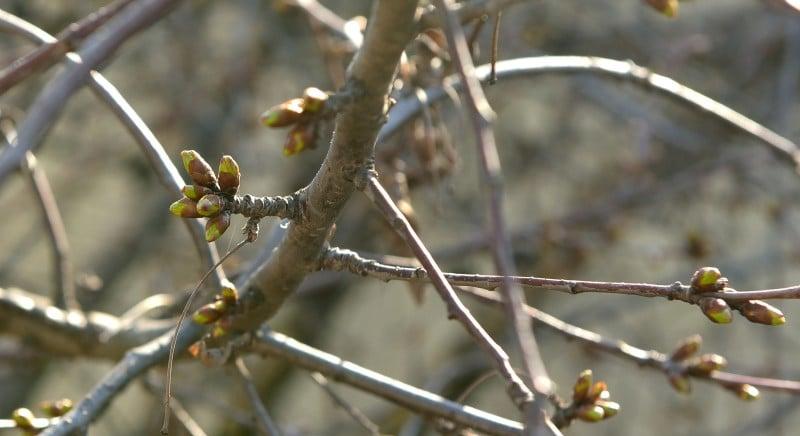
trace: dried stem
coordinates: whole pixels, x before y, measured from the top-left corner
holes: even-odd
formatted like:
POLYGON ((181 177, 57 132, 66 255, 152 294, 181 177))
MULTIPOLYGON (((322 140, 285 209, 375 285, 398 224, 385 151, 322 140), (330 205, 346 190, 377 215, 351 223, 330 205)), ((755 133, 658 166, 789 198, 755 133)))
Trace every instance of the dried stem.
MULTIPOLYGON (((528 430, 538 434, 549 434, 542 418, 547 397, 552 393, 553 386, 547 373, 529 322, 524 313, 525 297, 520 287, 508 278, 516 273, 503 211, 503 177, 492 125, 494 115, 485 97, 476 76, 463 30, 455 15, 450 9, 453 1, 445 0, 438 0, 434 3, 442 16, 443 26, 454 65, 464 87, 463 92, 465 105, 469 112, 473 127, 480 159, 482 178, 488 189, 489 201, 491 238, 495 268, 503 278, 501 289, 504 299, 510 326, 514 334, 517 346, 521 354, 526 374, 530 379, 534 389, 538 394, 534 404, 539 410, 529 410, 525 411, 528 430)), ((494 24, 499 27, 499 21, 494 24)))
POLYGON ((260 398, 258 390, 246 365, 242 357, 235 358, 235 365, 239 374, 253 409, 254 414, 261 434, 267 436, 280 436, 281 432, 271 417, 260 398))
POLYGON ((126 6, 134 0, 117 0, 112 3, 101 8, 77 22, 71 24, 58 34, 55 41, 45 43, 33 51, 18 59, 0 71, 0 96, 17 84, 36 73, 42 72, 59 61, 61 57, 75 48, 79 42, 91 34, 126 6))
POLYGON ((431 272, 429 278, 447 307, 448 318, 458 320, 478 344, 490 357, 494 366, 505 380, 509 394, 516 405, 521 408, 526 407, 533 399, 532 393, 516 373, 511 365, 507 354, 483 328, 458 298, 450 284, 406 218, 400 211, 380 183, 375 175, 371 174, 367 179, 368 195, 380 210, 392 227, 404 240, 426 270, 431 272))

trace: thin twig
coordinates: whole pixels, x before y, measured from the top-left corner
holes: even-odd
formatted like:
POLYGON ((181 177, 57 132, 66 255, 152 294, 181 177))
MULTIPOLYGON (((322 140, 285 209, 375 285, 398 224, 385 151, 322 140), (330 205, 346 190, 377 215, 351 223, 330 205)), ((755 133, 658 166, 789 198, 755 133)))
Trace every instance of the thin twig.
POLYGON ((0 71, 0 96, 14 86, 34 74, 45 70, 59 61, 61 57, 76 47, 79 42, 91 34, 126 6, 134 0, 117 0, 112 3, 102 7, 79 21, 70 24, 58 34, 55 41, 46 43, 31 52, 16 60, 11 64, 0 71))
MULTIPOLYGON (((39 166, 36 157, 29 151, 22 168, 29 178, 42 215, 46 230, 52 246, 55 280, 56 284, 53 299, 57 306, 80 312, 81 308, 77 298, 69 245, 66 230, 57 203, 47 176, 43 169, 39 166)), ((15 140, 16 132, 12 125, 0 125, 0 130, 6 143, 10 144, 15 140)), ((5 114, 0 114, 0 123, 3 119, 5 114)))
POLYGON ((310 376, 315 383, 322 388, 335 404, 347 413, 358 424, 373 436, 381 436, 380 428, 373 422, 362 412, 343 398, 331 387, 327 378, 322 374, 318 372, 311 372, 310 376))
MULTIPOLYGON (((503 278, 501 288, 506 306, 506 313, 519 350, 521 354, 525 371, 538 395, 534 398, 534 406, 525 411, 527 429, 536 434, 561 433, 548 426, 543 416, 547 398, 552 392, 553 387, 540 354, 530 323, 524 313, 525 297, 520 287, 513 283, 508 277, 515 274, 515 268, 503 210, 503 177, 492 125, 494 115, 476 77, 463 30, 455 15, 450 9, 453 1, 445 0, 437 0, 435 3, 444 23, 443 29, 446 35, 453 63, 464 87, 463 92, 465 105, 469 111, 480 159, 482 178, 488 190, 489 202, 490 228, 495 268, 503 278)), ((499 25, 499 15, 495 26, 495 36, 499 25)), ((492 72, 496 63, 492 62, 492 72)))
POLYGON ((190 436, 206 436, 206 434, 196 421, 192 417, 187 410, 177 398, 174 398, 170 404, 170 407, 174 415, 184 428, 188 432, 190 436))
MULTIPOLYGON (((622 340, 603 337, 599 334, 568 323, 533 307, 526 306, 525 311, 535 321, 568 338, 589 346, 594 349, 615 355, 626 360, 632 361, 640 366, 655 369, 668 374, 673 368, 666 354, 655 350, 645 350, 628 344, 622 340)), ((761 389, 790 393, 796 395, 800 394, 800 382, 796 381, 757 377, 718 371, 714 371, 708 377, 688 372, 687 376, 719 384, 724 387, 734 385, 749 384, 761 389)), ((503 303, 499 296, 491 292, 480 289, 458 287, 458 291, 472 297, 481 302, 499 306, 503 303)))
POLYGON ((514 370, 510 363, 508 355, 483 328, 463 304, 414 230, 377 179, 374 174, 370 174, 367 179, 367 192, 369 196, 396 232, 403 238, 427 272, 430 271, 430 279, 440 296, 447 306, 448 318, 458 320, 483 350, 487 353, 507 384, 507 389, 512 399, 518 407, 523 408, 533 400, 533 395, 514 370))
POLYGON ((521 424, 471 407, 453 402, 440 396, 393 379, 332 355, 308 346, 282 334, 262 328, 257 333, 253 351, 284 359, 292 364, 305 369, 322 373, 331 379, 354 387, 385 399, 415 412, 433 417, 440 417, 461 425, 492 435, 520 435, 523 428, 521 424))
POLYGON ((235 361, 235 365, 243 382, 247 394, 253 409, 253 412, 257 419, 258 428, 261 434, 267 436, 280 436, 281 433, 278 427, 271 417, 260 398, 258 390, 246 365, 242 357, 236 357, 235 361))
POLYGON ((491 47, 490 68, 490 72, 488 82, 490 85, 494 85, 497 81, 496 63, 497 63, 499 47, 500 27, 502 11, 498 11, 495 17, 492 36, 491 47))

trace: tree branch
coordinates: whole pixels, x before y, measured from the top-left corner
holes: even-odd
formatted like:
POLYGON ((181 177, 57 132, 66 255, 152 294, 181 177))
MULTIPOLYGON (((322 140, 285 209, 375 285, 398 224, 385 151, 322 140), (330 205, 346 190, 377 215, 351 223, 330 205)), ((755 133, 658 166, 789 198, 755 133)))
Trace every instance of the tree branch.
POLYGON ((444 418, 450 421, 493 435, 519 435, 522 431, 522 424, 505 419, 471 407, 452 402, 440 396, 414 387, 359 366, 335 356, 310 347, 282 334, 264 329, 260 329, 256 336, 257 342, 253 344, 253 351, 280 358, 305 369, 319 372, 334 380, 381 397, 410 410, 425 415, 444 418))
POLYGON ((234 362, 243 384, 249 399, 261 434, 265 436, 280 436, 281 432, 271 417, 260 398, 258 390, 246 365, 242 357, 236 357, 234 362))

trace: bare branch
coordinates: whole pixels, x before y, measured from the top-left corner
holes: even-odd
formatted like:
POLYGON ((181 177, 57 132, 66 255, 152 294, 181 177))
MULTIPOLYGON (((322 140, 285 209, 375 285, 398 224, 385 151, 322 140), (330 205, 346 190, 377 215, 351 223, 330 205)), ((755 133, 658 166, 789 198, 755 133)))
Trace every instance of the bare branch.
MULTIPOLYGON (((123 124, 143 151, 162 186, 169 191, 179 195, 184 182, 177 169, 171 161, 158 140, 141 118, 114 86, 99 73, 91 70, 89 80, 89 85, 93 92, 101 99, 123 124)), ((56 40, 52 36, 30 23, 17 17, 0 10, 0 29, 19 34, 37 43, 50 43, 56 40)), ((198 252, 206 267, 213 265, 219 260, 215 245, 206 243, 203 224, 195 220, 183 220, 187 227, 198 252)), ((66 60, 69 65, 77 65, 81 63, 80 57, 72 52, 66 55, 66 60)), ((217 270, 213 278, 215 285, 219 285, 224 277, 221 270, 217 270)))
POLYGON ((242 357, 235 358, 235 365, 243 382, 244 387, 246 391, 253 409, 253 412, 257 419, 258 427, 260 433, 266 436, 278 436, 281 434, 279 429, 271 417, 260 398, 258 390, 247 367, 246 366, 242 357))
POLYGON ((396 232, 401 236, 423 266, 426 271, 430 271, 430 279, 441 298, 447 306, 448 318, 458 320, 483 350, 490 357, 495 368, 505 380, 508 392, 515 404, 522 409, 533 401, 533 395, 514 370, 507 354, 482 327, 456 295, 452 287, 406 218, 397 207, 375 176, 372 174, 367 177, 367 187, 369 196, 396 232))
POLYGON ((253 351, 280 358, 305 369, 319 372, 336 381, 344 383, 378 396, 415 412, 433 417, 439 417, 493 435, 517 435, 522 433, 522 424, 467 406, 455 403, 435 394, 414 387, 359 366, 335 356, 310 347, 282 334, 264 328, 257 333, 257 341, 253 346, 253 351))
MULTIPOLYGON (((464 88, 465 105, 469 111, 480 159, 482 177, 488 191, 489 199, 491 242, 495 267, 499 274, 504 277, 501 288, 503 294, 510 326, 514 334, 528 376, 535 391, 541 395, 535 399, 538 408, 543 409, 546 397, 550 394, 553 388, 540 355, 537 344, 529 323, 524 314, 525 298, 520 288, 507 277, 515 274, 515 268, 503 210, 503 177, 492 125, 494 115, 476 77, 469 50, 463 30, 451 9, 453 1, 439 0, 435 2, 444 23, 443 27, 454 64, 464 88)), ((529 424, 538 426, 540 418, 538 413, 527 413, 531 420, 529 424)), ((496 80, 494 61, 490 71, 490 80, 496 80)))
MULTIPOLYGON (((526 77, 543 74, 592 74, 634 84, 667 97, 691 109, 706 113, 721 121, 737 132, 745 134, 765 145, 779 157, 796 168, 800 159, 800 151, 795 143, 740 113, 704 95, 669 78, 655 73, 632 62, 595 57, 573 56, 543 56, 537 57, 520 58, 497 62, 496 69, 498 78, 526 77)), ((425 101, 421 102, 417 97, 410 97, 399 102, 394 106, 388 121, 381 131, 378 141, 382 142, 394 133, 403 125, 418 114, 423 105, 430 105, 446 97, 445 87, 436 87, 425 91, 425 101)), ((484 65, 475 69, 475 77, 482 82, 488 81, 490 74, 490 65, 484 65)), ((464 85, 453 75, 444 81, 446 87, 452 86, 459 90, 464 85)))
POLYGON ((59 61, 62 56, 71 51, 85 38, 91 34, 131 2, 133 0, 117 0, 112 3, 102 7, 79 21, 71 24, 58 34, 56 40, 42 45, 33 51, 16 60, 10 65, 0 71, 0 96, 17 84, 34 74, 45 70, 59 61))

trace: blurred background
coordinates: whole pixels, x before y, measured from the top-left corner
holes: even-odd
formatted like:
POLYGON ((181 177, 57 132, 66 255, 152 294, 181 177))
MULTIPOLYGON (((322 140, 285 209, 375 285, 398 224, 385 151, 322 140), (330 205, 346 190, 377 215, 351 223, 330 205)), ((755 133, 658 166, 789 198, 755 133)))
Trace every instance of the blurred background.
MULTIPOLYGON (((800 177, 762 145, 729 130, 718 121, 626 84, 585 76, 551 76, 502 80, 486 90, 497 115, 496 131, 506 178, 507 205, 518 269, 522 274, 575 279, 664 283, 687 280, 698 266, 717 265, 737 290, 787 286, 800 282, 800 177)), ((286 131, 261 128, 257 117, 265 108, 301 94, 308 85, 334 91, 349 57, 346 44, 309 20, 303 11, 277 0, 187 1, 165 19, 126 43, 102 70, 150 126, 178 166, 180 149, 195 148, 214 163, 222 153, 233 155, 243 168, 242 192, 257 195, 286 194, 307 184, 326 153, 329 127, 321 134, 317 148, 289 158, 281 154, 286 131)), ((799 138, 800 18, 756 0, 715 0, 682 3, 679 17, 667 20, 636 0, 544 0, 516 5, 502 16, 500 59, 545 54, 594 55, 635 61, 724 103, 792 139, 799 138)), ((74 96, 37 156, 51 181, 66 224, 82 307, 119 315, 149 294, 186 292, 203 273, 183 223, 166 212, 171 202, 125 129, 87 89, 74 96)), ((489 368, 486 360, 457 323, 447 321, 443 304, 431 290, 338 274, 314 274, 270 323, 274 329, 375 371, 454 398, 489 368)), ((623 405, 619 416, 599 424, 574 423, 565 433, 572 435, 790 435, 800 424, 800 398, 766 391, 756 402, 744 402, 715 384, 695 383, 689 396, 674 392, 662 374, 586 348, 543 329, 536 330, 542 354, 561 395, 568 396, 576 375, 586 367, 608 382, 614 400, 623 405)), ((492 273, 491 257, 481 242, 486 209, 472 137, 458 108, 446 101, 434 110, 431 123, 418 122, 378 147, 378 155, 407 176, 411 192, 405 200, 413 211, 422 237, 447 271, 492 273)), ((779 329, 752 324, 737 315, 732 325, 712 325, 697 308, 664 300, 605 295, 570 295, 529 291, 527 301, 567 321, 643 348, 670 351, 680 339, 698 332, 705 340, 703 351, 726 355, 732 372, 800 380, 800 339, 795 326, 800 303, 780 302, 789 322, 779 329)), ((0 203, 6 207, 0 239, 0 284, 50 296, 55 288, 50 245, 28 182, 19 174, 0 187, 0 203)), ((288 435, 355 435, 364 433, 306 373, 276 360, 247 357, 267 407, 288 435)), ((48 358, 46 351, 22 358, 9 351, 0 354, 0 417, 45 399, 81 398, 115 362, 48 358)), ((176 365, 174 392, 209 435, 242 435, 255 433, 242 385, 230 368, 208 369, 193 361, 176 365)), ((161 418, 160 396, 138 381, 126 389, 88 432, 95 435, 156 434, 161 418)), ((337 224, 336 245, 372 253, 407 255, 366 200, 356 194, 337 224)), ((54 34, 106 3, 98 1, 0 0, 0 7, 54 34)), ((389 434, 435 434, 434 426, 414 424, 411 413, 342 385, 333 388, 389 434)), ((498 377, 480 385, 466 400, 467 404, 518 419, 498 377)), ((0 99, 2 107, 24 112, 58 68, 18 85, 0 99)), ((468 302, 478 318, 508 350, 512 347, 502 311, 468 302)), ((25 40, 0 34, 0 64, 7 65, 33 48, 25 40)), ((368 14, 371 2, 335 0, 322 2, 345 19, 368 14)), ((229 274, 242 270, 269 238, 264 236, 228 261, 229 274)), ((488 61, 491 22, 479 33, 476 64, 488 61)), ((233 244, 239 232, 228 232, 217 244, 222 252, 233 244)), ((14 351, 20 340, 0 335, 1 348, 14 351)), ((150 378, 160 384, 161 368, 150 378)))

